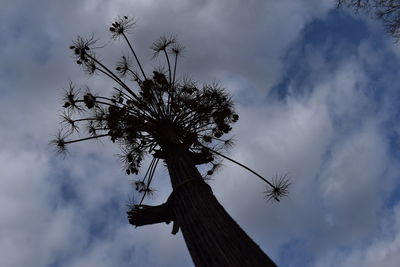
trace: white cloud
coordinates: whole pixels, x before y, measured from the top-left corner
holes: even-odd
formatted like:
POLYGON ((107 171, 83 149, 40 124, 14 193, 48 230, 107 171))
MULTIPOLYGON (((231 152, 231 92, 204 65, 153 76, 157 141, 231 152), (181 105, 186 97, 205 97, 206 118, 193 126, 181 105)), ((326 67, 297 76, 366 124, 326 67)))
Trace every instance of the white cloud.
MULTIPOLYGON (((311 250, 320 266, 330 266, 324 258, 330 255, 333 263, 341 257, 339 248, 361 247, 376 234, 383 215, 383 202, 387 201, 393 179, 398 175, 398 168, 393 167, 385 133, 382 129, 382 124, 390 114, 386 112, 386 108, 372 109, 375 100, 368 95, 369 82, 364 63, 363 53, 353 55, 334 66, 315 50, 304 61, 318 62, 319 70, 312 71, 307 79, 310 82, 300 85, 311 89, 309 94, 296 94, 296 90, 302 92, 303 88, 293 88, 291 94, 282 103, 268 103, 261 107, 259 100, 240 107, 241 121, 238 125, 236 134, 240 141, 231 156, 269 177, 279 173, 288 172, 293 178, 292 192, 289 198, 278 205, 266 206, 261 200, 261 196, 253 193, 264 191, 258 179, 245 171, 238 171, 239 167, 226 163, 229 167, 223 170, 215 182, 216 191, 224 205, 247 231, 255 236, 265 250, 275 255, 279 253, 274 248, 297 240, 303 240, 305 251, 311 250)), ((371 50, 371 58, 375 56, 371 50)), ((364 266, 355 264, 350 266, 364 266)))
POLYGON ((399 206, 395 206, 383 219, 382 226, 387 227, 389 226, 389 229, 384 229, 380 231, 361 247, 350 248, 350 251, 344 252, 332 252, 324 259, 320 259, 315 266, 334 266, 340 264, 340 266, 364 266, 368 267, 377 266, 384 266, 393 267, 397 266, 400 259, 399 255, 400 247, 400 225, 399 206))

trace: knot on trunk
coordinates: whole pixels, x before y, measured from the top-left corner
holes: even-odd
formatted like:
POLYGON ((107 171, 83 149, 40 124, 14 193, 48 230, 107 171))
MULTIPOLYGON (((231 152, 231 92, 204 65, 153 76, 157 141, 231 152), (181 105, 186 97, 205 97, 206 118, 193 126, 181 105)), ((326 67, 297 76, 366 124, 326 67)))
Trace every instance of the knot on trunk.
POLYGON ((131 209, 127 211, 129 223, 136 227, 146 225, 160 223, 164 222, 168 224, 173 220, 173 225, 172 234, 176 234, 179 230, 179 226, 176 221, 173 211, 171 194, 166 203, 159 205, 155 206, 145 205, 134 205, 131 209))
POLYGON ((176 220, 174 213, 174 200, 182 187, 188 184, 203 184, 207 186, 211 190, 208 184, 206 184, 203 180, 197 179, 188 179, 175 186, 172 192, 165 203, 156 206, 144 205, 133 205, 127 212, 129 223, 136 227, 140 226, 153 224, 160 223, 165 223, 169 224, 173 220, 173 225, 172 234, 176 234, 179 230, 179 225, 176 220), (195 181, 199 182, 201 183, 190 183, 195 181))
POLYGON ((127 211, 129 223, 137 227, 150 224, 160 223, 164 222, 168 224, 174 220, 174 215, 172 210, 168 202, 157 206, 143 205, 134 205, 131 209, 127 211))

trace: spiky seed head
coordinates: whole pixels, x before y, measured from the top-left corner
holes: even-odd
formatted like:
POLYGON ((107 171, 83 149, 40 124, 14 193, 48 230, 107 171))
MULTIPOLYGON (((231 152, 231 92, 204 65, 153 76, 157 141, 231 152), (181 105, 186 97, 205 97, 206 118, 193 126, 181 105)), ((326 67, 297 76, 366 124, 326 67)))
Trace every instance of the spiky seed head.
POLYGON ((60 130, 56 135, 54 139, 50 141, 50 144, 56 147, 56 151, 61 154, 66 154, 67 152, 66 144, 66 140, 65 140, 67 137, 69 135, 60 130))
POLYGON ((272 178, 272 183, 273 187, 272 187, 268 185, 266 191, 264 191, 265 197, 268 201, 275 201, 279 202, 281 198, 288 196, 289 192, 289 188, 292 184, 289 179, 287 174, 286 174, 278 176, 277 174, 276 176, 272 178))
POLYGON ((122 16, 124 17, 119 17, 113 22, 111 28, 110 26, 109 30, 113 39, 117 39, 124 35, 125 34, 130 32, 134 29, 136 22, 134 19, 130 19, 126 16, 122 16))
POLYGON ((83 96, 84 105, 85 104, 88 109, 92 109, 95 105, 96 101, 96 97, 89 92, 87 93, 83 96))
POLYGON ((167 51, 167 48, 176 43, 176 38, 173 36, 169 36, 163 35, 152 44, 151 49, 154 51, 153 56, 154 58, 158 56, 158 54, 162 51, 167 51))

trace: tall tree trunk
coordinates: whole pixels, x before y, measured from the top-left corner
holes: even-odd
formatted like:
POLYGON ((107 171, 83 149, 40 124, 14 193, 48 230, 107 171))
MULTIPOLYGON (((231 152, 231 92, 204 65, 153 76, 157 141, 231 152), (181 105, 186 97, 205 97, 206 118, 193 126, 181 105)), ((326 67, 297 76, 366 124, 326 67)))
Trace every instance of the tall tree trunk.
POLYGON ((181 228, 185 241, 193 261, 196 266, 266 266, 276 266, 273 262, 230 216, 220 204, 215 197, 211 189, 204 181, 192 160, 188 151, 180 147, 175 147, 166 151, 166 162, 174 190, 173 195, 173 211, 177 222, 181 228))

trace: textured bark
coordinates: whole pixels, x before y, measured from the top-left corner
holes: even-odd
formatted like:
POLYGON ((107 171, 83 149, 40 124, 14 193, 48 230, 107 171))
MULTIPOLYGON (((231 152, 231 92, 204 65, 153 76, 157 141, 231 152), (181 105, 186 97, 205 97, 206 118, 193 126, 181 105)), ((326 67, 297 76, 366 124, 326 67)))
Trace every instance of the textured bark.
POLYGON ((259 247, 240 227, 229 215, 216 199, 211 189, 204 181, 191 158, 189 152, 185 149, 177 147, 166 151, 166 161, 171 180, 172 185, 174 189, 173 198, 173 209, 175 218, 181 229, 187 246, 193 261, 196 266, 266 266, 276 266, 271 260, 259 247))

